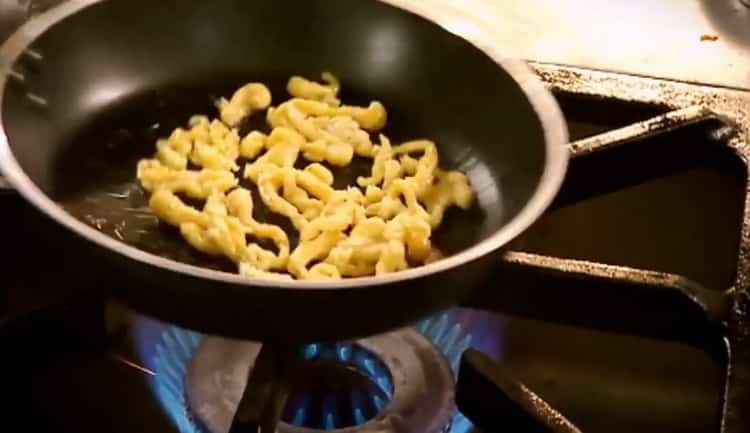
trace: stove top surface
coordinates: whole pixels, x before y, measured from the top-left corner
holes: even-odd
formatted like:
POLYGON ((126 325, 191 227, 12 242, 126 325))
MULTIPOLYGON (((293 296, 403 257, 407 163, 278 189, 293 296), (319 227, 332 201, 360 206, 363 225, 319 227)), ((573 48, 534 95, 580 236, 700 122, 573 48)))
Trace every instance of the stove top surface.
MULTIPOLYGON (((138 316, 125 309, 77 293, 66 281, 75 266, 75 250, 61 257, 57 248, 64 242, 46 229, 47 224, 16 196, 5 195, 0 220, 6 229, 3 252, 5 292, 0 317, 5 316, 0 333, 7 355, 0 371, 12 397, 5 413, 37 432, 119 432, 148 431, 191 433, 195 425, 184 412, 184 395, 173 365, 188 362, 168 356, 169 341, 200 342, 203 336, 138 316)), ((415 325, 443 351, 456 371, 460 352, 472 345, 501 362, 509 372, 585 432, 720 432, 727 361, 688 345, 469 309, 457 309, 415 325)), ((712 290, 723 291, 735 281, 744 202, 745 176, 721 164, 708 164, 552 211, 513 245, 514 249, 554 256, 595 261, 684 275, 712 290)), ((681 84, 538 64, 535 68, 555 92, 568 119, 573 141, 656 116, 676 107, 660 93, 676 88, 697 97, 681 84), (651 101, 641 102, 624 97, 643 91, 643 83, 656 86, 651 101), (606 88, 616 90, 605 97, 594 93, 606 88)), ((451 431, 463 433, 473 427, 458 414, 451 431)), ((678 135, 686 147, 704 138, 678 135)), ((701 88, 715 98, 722 98, 724 90, 701 88)), ((744 116, 742 111, 721 114, 744 116)), ((496 413, 499 423, 505 414, 496 413)), ((644 311, 655 307, 645 304, 644 311)))

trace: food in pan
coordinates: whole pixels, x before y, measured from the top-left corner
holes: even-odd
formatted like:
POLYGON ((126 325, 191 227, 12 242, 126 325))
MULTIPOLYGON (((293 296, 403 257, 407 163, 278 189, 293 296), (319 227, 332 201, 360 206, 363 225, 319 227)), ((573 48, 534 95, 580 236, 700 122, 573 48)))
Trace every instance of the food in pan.
POLYGON ((291 99, 271 107, 271 92, 262 83, 250 83, 237 90, 231 98, 218 100, 219 117, 212 120, 205 116, 193 116, 186 129, 178 128, 168 137, 157 141, 155 157, 138 162, 137 176, 143 188, 150 192, 150 208, 162 221, 176 227, 191 246, 207 254, 227 257, 237 264, 239 273, 247 276, 289 279, 335 279, 392 273, 425 263, 432 251, 431 235, 440 227, 445 210, 452 206, 469 210, 475 197, 464 173, 440 169, 438 151, 434 142, 423 139, 394 144, 382 133, 372 137, 386 126, 386 109, 380 102, 373 102, 366 107, 343 105, 339 98, 339 81, 327 72, 320 83, 293 76, 286 87, 291 99), (299 241, 294 248, 282 227, 255 220, 252 191, 240 186, 240 177, 251 181, 266 208, 287 218, 298 233, 299 241), (354 158, 365 158, 371 162, 370 173, 344 189, 333 188, 336 169, 351 164, 354 158), (271 133, 253 131, 242 137, 238 134, 241 120, 264 111, 271 133), (183 198, 202 201, 202 208, 193 207, 183 198), (275 250, 261 245, 274 244, 275 250))

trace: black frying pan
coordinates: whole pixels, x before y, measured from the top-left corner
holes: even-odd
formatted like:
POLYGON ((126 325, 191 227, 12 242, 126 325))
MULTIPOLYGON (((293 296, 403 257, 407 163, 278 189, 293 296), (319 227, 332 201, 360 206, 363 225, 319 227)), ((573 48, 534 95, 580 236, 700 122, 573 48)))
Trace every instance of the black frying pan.
MULTIPOLYGON (((433 21, 376 0, 107 0, 72 0, 24 25, 2 48, 2 135, 0 139, 0 166, 9 183, 34 205, 91 247, 90 267, 109 276, 101 285, 111 295, 144 312, 200 331, 281 343, 347 338, 377 333, 401 326, 461 301, 488 278, 497 259, 494 253, 534 222, 554 197, 565 173, 567 132, 560 112, 551 95, 521 63, 501 59, 492 49, 488 32, 444 8, 433 5, 421 12, 433 21), (147 199, 134 180, 135 161, 152 153, 154 142, 195 113, 213 113, 212 100, 251 80, 269 84, 277 101, 285 98, 284 83, 293 73, 315 78, 323 71, 331 71, 343 81, 343 99, 351 104, 380 99, 390 111, 386 131, 395 141, 426 136, 438 142, 442 165, 466 171, 479 198, 475 211, 450 213, 434 240, 448 257, 432 264, 391 275, 330 282, 275 282, 239 277, 222 263, 194 252, 176 233, 161 226, 142 209, 147 199), (463 33, 472 43, 452 32, 463 33)), ((401 6, 415 9, 420 2, 403 0, 401 6)))

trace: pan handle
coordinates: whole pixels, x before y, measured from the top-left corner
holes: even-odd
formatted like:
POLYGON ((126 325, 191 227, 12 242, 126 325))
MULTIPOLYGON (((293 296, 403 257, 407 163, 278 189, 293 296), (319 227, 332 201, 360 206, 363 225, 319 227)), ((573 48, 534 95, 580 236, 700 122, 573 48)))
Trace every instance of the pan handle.
MULTIPOLYGON (((511 251, 502 254, 494 282, 501 282, 506 289, 489 284, 466 303, 472 307, 606 331, 643 336, 684 343, 697 347, 722 360, 727 355, 721 332, 730 310, 732 295, 728 292, 708 289, 683 277, 664 273, 511 251)), ((574 202, 636 184, 680 170, 701 165, 720 154, 723 162, 729 161, 746 173, 746 169, 735 152, 721 152, 731 148, 731 139, 736 130, 717 115, 702 107, 689 107, 620 129, 572 143, 570 169, 554 206, 565 206, 574 202), (696 134, 707 137, 713 151, 685 144, 693 142, 696 134)))

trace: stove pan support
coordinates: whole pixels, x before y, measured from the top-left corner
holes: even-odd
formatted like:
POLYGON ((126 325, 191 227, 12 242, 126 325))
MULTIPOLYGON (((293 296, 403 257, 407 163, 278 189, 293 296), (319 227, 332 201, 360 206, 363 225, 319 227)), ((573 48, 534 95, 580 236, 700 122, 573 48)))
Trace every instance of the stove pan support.
POLYGON ((485 432, 499 432, 503 431, 533 433, 583 433, 577 427, 551 406, 521 383, 517 381, 500 365, 486 355, 471 348, 463 356, 460 367, 456 395, 456 401, 461 412, 485 432), (503 416, 499 417, 500 412, 503 416))
POLYGON ((301 351, 299 347, 291 348, 282 348, 267 344, 263 344, 253 366, 250 369, 247 383, 228 433, 274 433, 276 429, 289 396, 294 379, 295 365, 299 362, 298 355, 301 351))
MULTIPOLYGON (((501 256, 498 281, 513 288, 512 292, 488 286, 467 303, 470 307, 611 332, 654 338, 687 344, 700 349, 727 366, 721 425, 721 433, 742 433, 750 427, 750 323, 747 318, 750 307, 747 275, 750 268, 750 193, 746 195, 736 283, 727 291, 710 290, 682 276, 633 268, 512 251, 507 251, 501 256)), ((733 124, 716 112, 738 101, 730 99, 706 98, 706 94, 694 104, 677 104, 664 115, 570 144, 571 160, 570 170, 555 205, 562 206, 705 163, 709 149, 728 159, 747 176, 746 161, 750 160, 743 125, 733 124), (681 137, 697 135, 707 138, 701 142, 714 149, 685 146, 681 137)), ((484 354, 471 350, 463 356, 456 392, 458 408, 478 426, 487 432, 508 428, 509 418, 503 418, 503 425, 495 425, 497 410, 507 409, 516 428, 523 431, 569 433, 581 432, 572 423, 484 354)), ((637 88, 628 90, 621 79, 610 80, 606 73, 539 64, 534 66, 556 91, 653 103, 650 99, 638 99, 643 95, 655 95, 637 88)), ((648 86, 649 79, 628 77, 641 86, 648 86)), ((739 101, 750 101, 750 96, 737 91, 739 101)), ((750 120, 740 112, 740 120, 750 120)), ((675 87, 689 86, 675 82, 675 87)))

